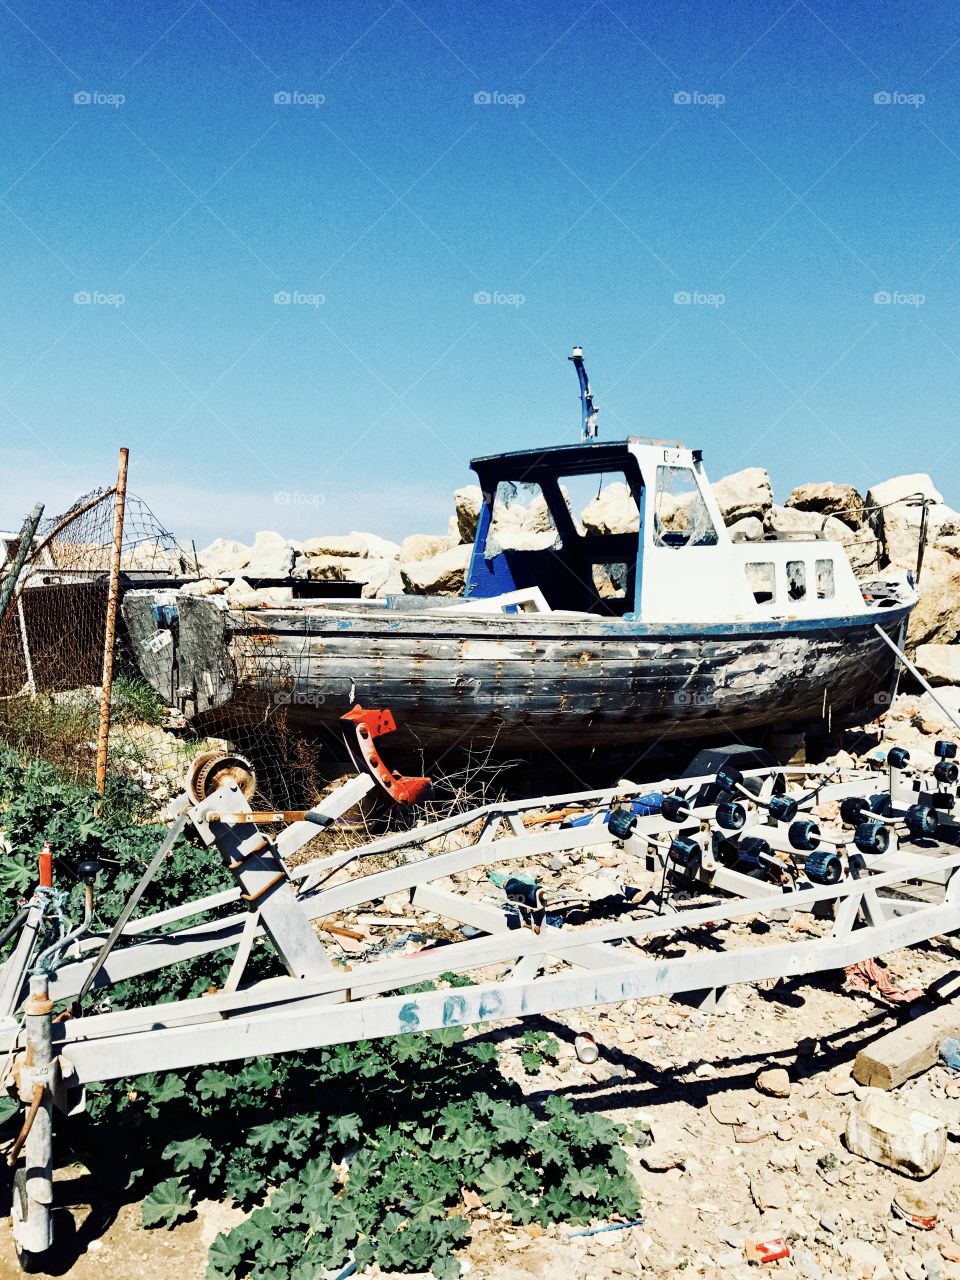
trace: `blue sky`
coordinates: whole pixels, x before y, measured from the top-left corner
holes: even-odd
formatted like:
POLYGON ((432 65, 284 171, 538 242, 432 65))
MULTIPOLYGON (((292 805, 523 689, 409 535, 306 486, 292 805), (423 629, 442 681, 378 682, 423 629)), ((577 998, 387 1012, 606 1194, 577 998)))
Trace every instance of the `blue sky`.
POLYGON ((259 6, 226 0, 163 0, 151 7, 0 1, 0 223, 5 323, 0 351, 0 460, 5 478, 0 524, 11 527, 38 498, 53 511, 110 479, 121 443, 131 447, 131 486, 179 536, 203 542, 272 527, 294 537, 361 527, 388 535, 443 529, 472 455, 576 439, 580 414, 569 348, 583 344, 605 438, 646 433, 702 447, 712 477, 750 464, 768 467, 780 500, 802 480, 843 479, 861 487, 899 472, 930 471, 952 505, 960 506, 960 220, 958 216, 960 15, 948 5, 783 0, 765 5, 565 0, 548 6, 397 0, 259 6))

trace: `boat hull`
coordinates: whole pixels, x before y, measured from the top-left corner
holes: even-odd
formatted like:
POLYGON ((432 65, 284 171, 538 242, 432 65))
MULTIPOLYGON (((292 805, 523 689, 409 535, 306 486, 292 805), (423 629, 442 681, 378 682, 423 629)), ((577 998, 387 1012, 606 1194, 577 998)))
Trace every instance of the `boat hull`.
POLYGON ((624 619, 557 618, 549 614, 474 616, 424 608, 364 613, 275 609, 229 611, 204 598, 180 598, 173 639, 162 647, 150 646, 158 625, 146 591, 126 596, 123 613, 143 674, 165 699, 208 728, 252 718, 262 723, 282 714, 286 726, 339 732, 339 717, 354 704, 389 707, 401 725, 430 751, 460 747, 555 751, 596 746, 617 747, 679 739, 735 737, 769 726, 782 728, 872 720, 888 702, 895 675, 895 656, 874 627, 900 643, 911 606, 878 609, 860 617, 705 626, 641 624, 624 619))

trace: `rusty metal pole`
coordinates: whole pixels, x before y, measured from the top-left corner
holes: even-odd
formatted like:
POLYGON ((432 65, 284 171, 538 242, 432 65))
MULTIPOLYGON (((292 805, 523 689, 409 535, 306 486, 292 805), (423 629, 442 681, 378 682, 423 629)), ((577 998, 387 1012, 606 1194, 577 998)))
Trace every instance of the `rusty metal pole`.
POLYGON ((115 515, 106 616, 96 766, 96 787, 101 796, 105 793, 113 675, 115 636, 122 548, 128 459, 128 448, 120 448, 118 475, 115 493, 115 515))

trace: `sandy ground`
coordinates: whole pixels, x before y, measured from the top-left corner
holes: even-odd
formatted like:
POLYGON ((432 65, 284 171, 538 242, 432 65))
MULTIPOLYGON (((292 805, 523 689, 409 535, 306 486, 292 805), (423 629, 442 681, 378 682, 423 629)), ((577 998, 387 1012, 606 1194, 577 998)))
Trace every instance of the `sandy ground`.
MULTIPOLYGON (((485 1209, 473 1215, 473 1235, 463 1255, 466 1273, 480 1280, 603 1280, 617 1276, 787 1277, 895 1277, 899 1280, 960 1279, 960 1078, 939 1066, 897 1091, 922 1105, 944 1109, 954 1136, 941 1169, 921 1184, 846 1152, 842 1139, 848 1111, 865 1092, 849 1076, 857 1049, 897 1022, 897 1011, 870 996, 849 994, 835 976, 747 986, 728 991, 723 1012, 707 1013, 661 999, 539 1021, 562 1041, 561 1060, 532 1077, 524 1073, 513 1047, 516 1027, 498 1031, 506 1068, 536 1105, 553 1091, 623 1122, 645 1118, 654 1133, 651 1146, 631 1148, 631 1163, 644 1193, 644 1225, 586 1238, 573 1238, 574 1227, 518 1228, 485 1209), (935 1231, 918 1231, 891 1213, 893 1197, 908 1185, 937 1201, 941 1218, 935 1231), (788 1240, 791 1258, 756 1267, 746 1263, 744 1241, 778 1236, 788 1240), (772 1066, 786 1067, 791 1082, 788 1098, 766 1096, 755 1086, 757 1072, 772 1066), (584 1067, 573 1053, 575 1031, 591 1030, 603 1052, 599 1063, 584 1067)), ((69 1274, 76 1280, 165 1276, 202 1280, 208 1243, 239 1216, 225 1206, 203 1201, 192 1218, 171 1231, 141 1229, 137 1204, 126 1205, 107 1223, 88 1207, 91 1191, 83 1171, 65 1170, 58 1175, 58 1258, 51 1275, 69 1274)), ((952 941, 940 940, 888 956, 891 973, 905 986, 922 986, 960 963, 960 952, 952 941)), ((0 1277, 17 1276, 8 1224, 2 1226, 0 1277)))

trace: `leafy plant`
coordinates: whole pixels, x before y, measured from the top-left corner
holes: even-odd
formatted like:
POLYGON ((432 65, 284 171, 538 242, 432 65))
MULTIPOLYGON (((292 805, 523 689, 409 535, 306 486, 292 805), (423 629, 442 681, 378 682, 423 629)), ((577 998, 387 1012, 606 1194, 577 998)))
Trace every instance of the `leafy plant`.
POLYGON ((555 1038, 548 1033, 537 1029, 528 1029, 520 1036, 520 1058, 527 1074, 532 1075, 538 1074, 545 1062, 556 1063, 559 1059, 559 1044, 555 1038))
MULTIPOLYGON (((507 1212, 516 1223, 582 1222, 637 1213, 640 1201, 620 1144, 626 1130, 598 1115, 580 1116, 564 1100, 552 1097, 539 1117, 500 1072, 496 1046, 453 1029, 326 1048, 307 1053, 159 1074, 89 1087, 86 1115, 71 1122, 64 1134, 77 1155, 116 1196, 142 1195, 142 1225, 169 1228, 190 1214, 197 1197, 223 1197, 251 1211, 244 1223, 218 1237, 209 1251, 208 1280, 238 1280, 250 1276, 305 1280, 353 1261, 359 1273, 375 1261, 383 1270, 431 1271, 440 1280, 451 1280, 460 1272, 455 1253, 469 1235, 463 1192, 475 1192, 489 1209, 507 1212)), ((95 793, 68 780, 43 761, 24 764, 14 752, 0 748, 0 883, 34 884, 35 856, 45 838, 54 846, 58 885, 69 890, 68 913, 79 919, 82 891, 75 872, 78 859, 97 856, 105 867, 95 898, 100 924, 112 923, 164 834, 163 827, 142 821, 137 793, 115 785, 102 808, 95 793)), ((145 909, 156 909, 225 887, 225 874, 217 853, 177 842, 143 899, 145 909)), ((111 992, 112 1004, 147 1003, 188 997, 223 979, 228 961, 204 958, 121 984, 111 992)), ((521 1038, 528 1071, 559 1052, 553 1037, 532 1030, 521 1038)), ((257 947, 250 963, 264 976, 277 964, 269 948, 257 947)), ((0 896, 0 925, 17 910, 15 895, 0 896)), ((446 985, 465 984, 452 973, 446 985)))

